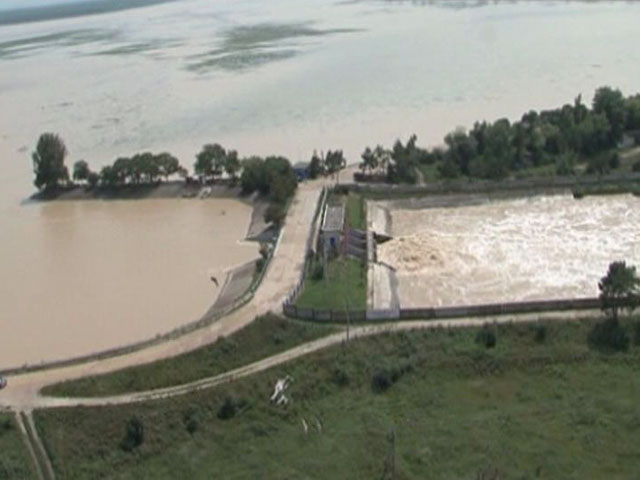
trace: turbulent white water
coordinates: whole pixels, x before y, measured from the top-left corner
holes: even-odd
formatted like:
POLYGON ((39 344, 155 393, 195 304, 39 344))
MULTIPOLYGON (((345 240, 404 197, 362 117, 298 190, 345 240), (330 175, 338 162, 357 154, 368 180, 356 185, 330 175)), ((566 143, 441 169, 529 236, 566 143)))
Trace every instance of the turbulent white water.
POLYGON ((415 210, 393 210, 392 215, 394 239, 378 247, 379 259, 397 268, 398 291, 402 307, 484 303, 597 296, 597 282, 605 274, 610 261, 621 260, 640 265, 640 198, 629 195, 609 197, 589 197, 575 201, 571 196, 556 195, 487 203, 483 205, 415 210))
POLYGON ((215 141, 239 150, 241 155, 281 153, 295 160, 308 159, 314 149, 342 148, 351 162, 356 160, 366 144, 387 143, 415 132, 423 143, 439 142, 446 131, 482 118, 514 117, 531 108, 556 107, 582 93, 586 99, 602 84, 616 85, 628 93, 640 91, 640 27, 640 5, 636 2, 551 3, 547 2, 496 3, 304 0, 181 0, 144 8, 42 22, 0 26, 0 324, 0 367, 76 355, 152 336, 190 320, 208 307, 214 293, 201 281, 209 268, 221 269, 251 257, 256 251, 237 244, 246 227, 248 212, 245 206, 214 202, 203 207, 141 202, 21 206, 21 201, 32 192, 29 154, 42 131, 61 133, 70 151, 69 163, 83 158, 95 169, 119 156, 147 149, 173 152, 189 167, 202 143, 215 141))

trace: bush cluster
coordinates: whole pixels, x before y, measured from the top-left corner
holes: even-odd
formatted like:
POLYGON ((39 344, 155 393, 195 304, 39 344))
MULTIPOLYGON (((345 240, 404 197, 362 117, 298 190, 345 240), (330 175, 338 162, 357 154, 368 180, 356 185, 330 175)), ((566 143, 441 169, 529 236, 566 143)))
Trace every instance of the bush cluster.
POLYGON ((616 352, 627 351, 630 343, 630 339, 625 328, 621 325, 617 319, 613 318, 608 318, 600 322, 596 323, 588 335, 588 344, 591 348, 603 351, 616 352))

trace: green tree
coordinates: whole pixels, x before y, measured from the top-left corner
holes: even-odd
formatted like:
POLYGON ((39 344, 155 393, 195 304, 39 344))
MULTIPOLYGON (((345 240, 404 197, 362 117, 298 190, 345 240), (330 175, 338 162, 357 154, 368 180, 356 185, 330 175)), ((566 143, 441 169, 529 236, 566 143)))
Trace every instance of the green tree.
POLYGON ((237 151, 231 149, 226 155, 224 162, 224 169, 227 175, 235 182, 238 173, 241 167, 237 151))
POLYGON ((87 181, 89 178, 91 172, 87 162, 83 160, 78 160, 80 161, 75 162, 73 168, 73 181, 87 181))
POLYGON ((112 187, 120 183, 121 183, 120 177, 118 173, 114 167, 107 165, 102 168, 100 174, 100 183, 104 186, 108 187, 112 187))
POLYGON ((613 146, 622 139, 626 121, 625 102, 624 98, 620 90, 615 89, 605 86, 596 90, 593 101, 593 111, 597 114, 604 114, 609 122, 611 129, 609 136, 609 146, 613 146))
POLYGON ((617 261, 610 264, 606 275, 602 278, 598 284, 600 291, 601 308, 606 313, 610 314, 614 320, 618 319, 619 310, 625 309, 631 312, 640 304, 640 278, 636 275, 636 270, 634 266, 627 266, 625 261, 617 261))
POLYGON ((144 427, 140 417, 134 416, 127 421, 125 428, 125 435, 121 442, 121 448, 125 451, 129 452, 140 446, 144 441, 144 427))
POLYGON ((312 179, 315 179, 324 174, 325 167, 324 166, 324 162, 322 158, 314 151, 309 165, 309 174, 312 179))
POLYGON ((196 173, 207 180, 210 176, 214 178, 220 176, 224 171, 227 152, 220 144, 214 143, 216 144, 208 144, 204 145, 201 151, 196 158, 197 160, 194 168, 196 173))
POLYGON ((329 174, 332 174, 346 167, 346 160, 344 157, 342 150, 338 150, 334 151, 328 150, 325 159, 325 166, 329 174))
POLYGON ((155 155, 155 162, 157 163, 159 170, 159 174, 165 178, 165 180, 168 180, 169 176, 180 173, 181 167, 177 158, 170 154, 165 152, 155 155))
POLYGON ((370 174, 378 168, 378 158, 372 150, 368 147, 366 147, 364 152, 361 155, 362 161, 359 165, 359 168, 363 171, 368 170, 370 174))
POLYGON ((36 149, 32 156, 33 165, 35 176, 34 184, 39 189, 51 190, 56 188, 62 183, 68 181, 68 171, 64 163, 65 158, 67 154, 67 150, 63 141, 57 134, 49 133, 45 133, 40 136, 37 144, 36 149))

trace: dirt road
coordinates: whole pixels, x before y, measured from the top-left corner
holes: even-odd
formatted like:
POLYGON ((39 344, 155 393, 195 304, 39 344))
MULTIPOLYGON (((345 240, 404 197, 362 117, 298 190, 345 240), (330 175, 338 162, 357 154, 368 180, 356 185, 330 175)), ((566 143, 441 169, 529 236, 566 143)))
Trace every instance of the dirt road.
MULTIPOLYGON (((64 407, 118 405, 172 397, 213 387, 248 376, 291 361, 295 359, 346 341, 348 333, 344 330, 317 340, 303 344, 286 351, 233 370, 215 376, 178 386, 115 396, 91 398, 59 398, 34 395, 24 399, 21 407, 26 410, 64 407)), ((503 323, 524 323, 536 321, 540 319, 564 319, 569 320, 600 315, 600 311, 584 312, 555 312, 513 315, 479 318, 468 318, 447 320, 409 321, 378 325, 352 328, 349 333, 350 340, 383 333, 423 329, 450 328, 465 328, 483 325, 488 322, 503 323)))

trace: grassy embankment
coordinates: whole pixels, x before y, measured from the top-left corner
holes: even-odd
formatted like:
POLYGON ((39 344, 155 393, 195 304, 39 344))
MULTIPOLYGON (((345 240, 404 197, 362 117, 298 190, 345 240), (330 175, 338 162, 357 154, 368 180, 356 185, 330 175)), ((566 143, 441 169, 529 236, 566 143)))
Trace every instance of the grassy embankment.
POLYGON ((37 478, 31 458, 25 446, 13 414, 7 413, 0 413, 0 479, 16 479, 24 480, 37 478))
POLYGON ((593 321, 547 324, 544 330, 530 325, 508 325, 497 327, 497 345, 491 350, 475 342, 477 330, 439 330, 392 334, 353 341, 347 346, 337 346, 237 382, 186 396, 144 404, 114 407, 65 409, 36 412, 36 419, 60 479, 96 478, 109 471, 111 478, 222 478, 397 479, 524 478, 633 478, 640 469, 640 450, 636 444, 640 434, 640 346, 632 346, 627 353, 605 354, 589 350, 585 341, 593 321), (127 421, 135 415, 144 425, 144 442, 131 453, 120 448, 127 421), (290 373, 295 380, 287 393, 291 402, 286 408, 273 405, 268 399, 276 379, 290 373), (235 399, 232 405, 241 405, 226 421, 217 417, 226 397, 235 399), (391 477, 391 458, 395 458, 396 477, 391 477), (302 419, 310 426, 308 435, 303 434, 302 419), (395 451, 389 440, 391 431, 395 436, 395 451), (321 433, 316 426, 316 417, 321 420, 321 433), (498 476, 480 476, 484 473, 497 472, 498 476))
MULTIPOLYGON (((367 273, 365 266, 358 260, 354 258, 341 256, 328 261, 324 279, 316 271, 320 266, 319 261, 312 262, 307 274, 305 286, 297 301, 298 307, 328 310, 343 310, 347 308, 354 310, 366 310, 367 273)), ((364 200, 362 196, 354 193, 350 193, 346 195, 336 196, 331 201, 341 201, 345 206, 345 220, 350 227, 361 230, 366 229, 366 216, 364 200)))
POLYGON ((43 389, 44 394, 58 396, 101 396, 148 390, 187 383, 228 371, 331 333, 334 328, 289 320, 270 314, 258 318, 252 323, 229 337, 219 339, 216 343, 176 357, 159 361, 145 365, 133 367, 102 375, 83 378, 50 386, 43 389))

